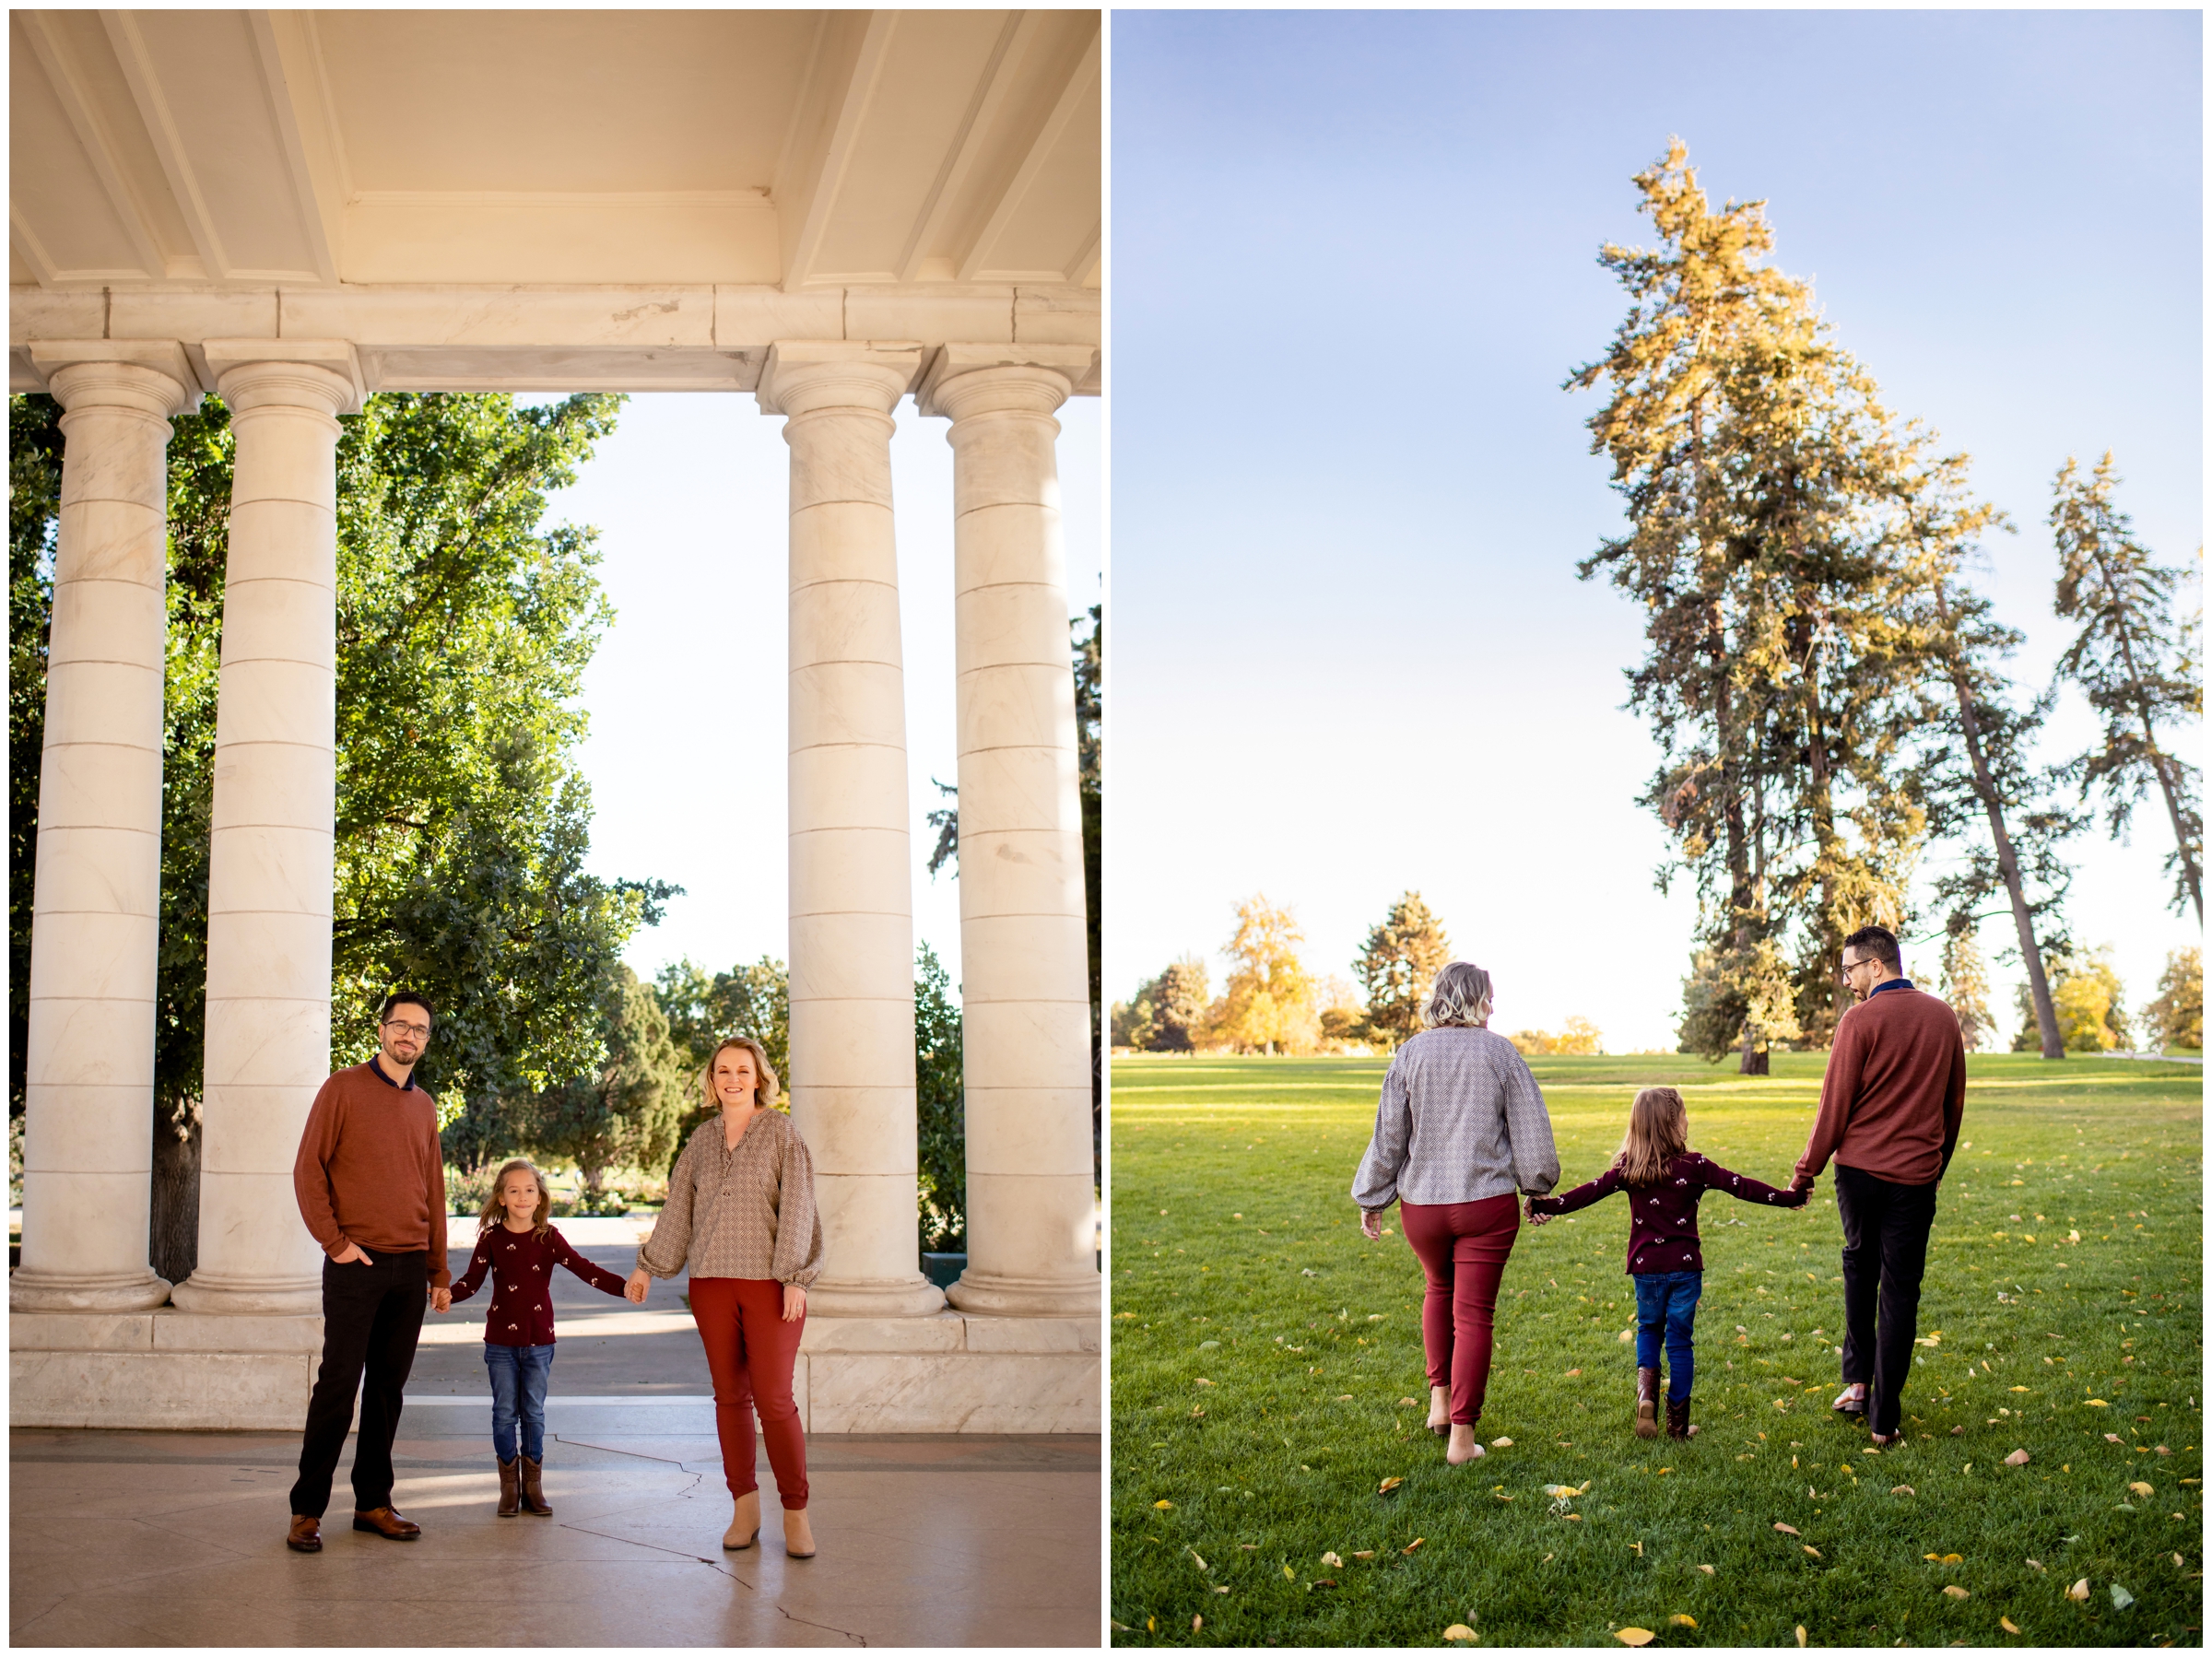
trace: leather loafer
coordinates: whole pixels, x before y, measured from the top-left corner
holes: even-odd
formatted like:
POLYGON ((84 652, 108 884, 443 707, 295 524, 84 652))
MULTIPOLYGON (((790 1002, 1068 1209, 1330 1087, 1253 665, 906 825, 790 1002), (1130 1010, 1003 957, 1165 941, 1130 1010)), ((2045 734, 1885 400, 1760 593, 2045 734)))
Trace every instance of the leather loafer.
POLYGON ((295 1514, 291 1518, 287 1542, 288 1547, 294 1551, 308 1553, 320 1552, 323 1546, 319 1517, 295 1514))
POLYGON ((374 1510, 355 1511, 352 1527, 357 1531, 372 1533, 393 1540, 411 1540, 419 1537, 422 1529, 389 1507, 382 1507, 374 1510))

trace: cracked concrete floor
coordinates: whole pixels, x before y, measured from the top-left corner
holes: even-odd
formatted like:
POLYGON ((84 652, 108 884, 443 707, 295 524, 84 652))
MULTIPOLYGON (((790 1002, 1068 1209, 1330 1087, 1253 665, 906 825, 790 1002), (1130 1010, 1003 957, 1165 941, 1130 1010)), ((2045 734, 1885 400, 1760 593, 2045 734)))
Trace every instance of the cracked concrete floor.
POLYGON ((1094 1437, 818 1437, 809 1440, 810 1509, 819 1553, 806 1561, 784 1557, 771 1477, 763 1459, 764 1530, 755 1549, 726 1555, 718 1544, 731 1511, 706 1399, 549 1399, 545 1487, 554 1517, 498 1519, 487 1403, 411 1398, 395 1449, 395 1506, 425 1527, 421 1540, 398 1544, 350 1531, 349 1453, 340 1468, 321 1555, 295 1556, 283 1544, 299 1440, 288 1434, 16 1430, 11 1431, 10 1643, 35 1645, 1098 1645, 1100 1640, 1100 1440, 1094 1437))

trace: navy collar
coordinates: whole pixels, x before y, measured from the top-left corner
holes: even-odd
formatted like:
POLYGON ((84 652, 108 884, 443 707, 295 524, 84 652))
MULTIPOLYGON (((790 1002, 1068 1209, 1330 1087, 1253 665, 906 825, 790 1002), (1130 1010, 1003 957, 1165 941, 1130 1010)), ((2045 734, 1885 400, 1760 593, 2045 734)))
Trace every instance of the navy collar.
POLYGON ((417 1090, 411 1069, 406 1084, 394 1083, 387 1074, 383 1072, 378 1061, 378 1056, 373 1055, 368 1064, 368 1068, 385 1085, 397 1090, 417 1090))
POLYGON ((1916 987, 1910 980, 1900 975, 1882 981, 1869 992, 1869 1000, 1874 995, 1887 991, 1899 989, 1911 990, 1916 987))

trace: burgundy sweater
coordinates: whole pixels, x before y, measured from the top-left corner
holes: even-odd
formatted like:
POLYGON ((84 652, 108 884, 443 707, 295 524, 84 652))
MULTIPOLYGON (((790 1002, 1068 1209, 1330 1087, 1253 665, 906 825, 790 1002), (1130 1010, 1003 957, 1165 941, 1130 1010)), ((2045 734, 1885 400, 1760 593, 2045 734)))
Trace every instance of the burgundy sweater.
POLYGON ((1938 1181, 1947 1169, 1960 1134, 1965 1089, 1965 1050, 1958 1019, 1948 1005, 1902 981, 1890 979, 1838 1021, 1827 1065, 1818 1111, 1806 1152, 1795 1168, 1800 1176, 1817 1176, 1830 1160, 1894 1182, 1922 1186, 1938 1181))
POLYGON ((624 1294, 624 1279, 594 1264, 573 1249, 557 1229, 548 1227, 542 1239, 535 1232, 516 1232, 497 1222, 479 1238, 467 1270, 452 1287, 452 1300, 457 1303, 472 1296, 488 1270, 494 1283, 485 1332, 486 1344, 516 1346, 550 1345, 556 1341, 551 1290, 551 1270, 558 1263, 594 1287, 618 1297, 624 1294))
POLYGON ((1804 1206, 1807 1193, 1777 1189, 1728 1169, 1691 1150, 1674 1158, 1656 1185, 1639 1190, 1624 1186, 1618 1169, 1609 1169, 1595 1180, 1556 1196, 1532 1198, 1532 1211, 1553 1216, 1588 1206, 1616 1191, 1625 1192, 1631 1201, 1631 1225, 1626 1270, 1632 1275, 1703 1270, 1696 1217, 1699 1202, 1705 1190, 1718 1191, 1745 1200, 1788 1207, 1804 1206))

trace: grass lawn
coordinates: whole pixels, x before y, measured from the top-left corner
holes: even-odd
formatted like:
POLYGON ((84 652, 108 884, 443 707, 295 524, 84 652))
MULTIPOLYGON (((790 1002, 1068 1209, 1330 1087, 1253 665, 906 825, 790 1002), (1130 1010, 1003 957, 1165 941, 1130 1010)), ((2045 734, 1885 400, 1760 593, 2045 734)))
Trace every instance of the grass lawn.
MULTIPOLYGON (((1612 1643, 1615 1629, 1654 1629, 1661 1643, 1806 1644, 2201 1644, 2202 1069, 2152 1063, 1986 1054, 1971 1059, 1964 1144, 1941 1191, 1906 1404, 1907 1443, 1879 1456, 1827 1406, 1839 1383, 1841 1238, 1829 1175, 1802 1212, 1705 1197, 1694 1440, 1632 1437, 1633 1297, 1625 1275, 1626 1205, 1618 1199, 1521 1234, 1504 1279, 1482 1440, 1513 1440, 1455 1470, 1427 1431, 1418 1265, 1397 1231, 1367 1243, 1347 1193, 1370 1135, 1383 1060, 1145 1057, 1114 1061, 1112 1106, 1112 1592, 1115 1644, 1437 1644, 1458 1624, 1483 1644, 1612 1643)), ((1684 1088, 1693 1145, 1735 1170, 1783 1184, 1810 1127, 1823 1056, 1778 1054, 1764 1079, 1674 1056, 1536 1060, 1568 1185, 1594 1177, 1617 1150, 1634 1087, 1661 1081, 1684 1088)))

